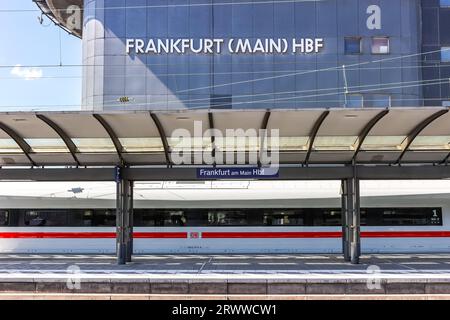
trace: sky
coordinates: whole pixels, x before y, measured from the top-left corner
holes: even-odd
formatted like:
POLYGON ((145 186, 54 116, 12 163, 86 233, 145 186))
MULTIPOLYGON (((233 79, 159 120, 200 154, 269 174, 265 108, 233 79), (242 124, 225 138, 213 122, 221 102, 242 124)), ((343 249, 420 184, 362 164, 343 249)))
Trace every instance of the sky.
POLYGON ((60 65, 60 36, 61 35, 61 56, 63 65, 81 65, 81 40, 61 30, 45 17, 42 26, 39 22, 40 11, 32 0, 0 0, 0 111, 33 110, 80 110, 81 96, 81 67, 67 68, 44 68, 31 66, 52 65, 60 65), (37 10, 32 12, 2 12, 2 10, 17 10, 37 10))

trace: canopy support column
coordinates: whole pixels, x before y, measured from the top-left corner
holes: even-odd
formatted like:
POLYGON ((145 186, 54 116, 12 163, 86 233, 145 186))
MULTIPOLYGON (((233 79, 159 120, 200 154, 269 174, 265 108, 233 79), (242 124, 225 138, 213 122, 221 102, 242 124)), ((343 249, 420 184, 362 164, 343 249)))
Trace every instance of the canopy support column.
POLYGON ((342 180, 342 226, 343 248, 344 260, 358 265, 361 252, 360 231, 360 184, 359 180, 356 176, 356 169, 353 177, 342 180))
POLYGON ((342 245, 344 260, 350 262, 349 243, 349 233, 348 214, 347 201, 348 203, 347 197, 348 199, 348 188, 347 179, 343 179, 345 180, 341 180, 341 209, 342 231, 342 245))
POLYGON ((117 262, 119 265, 123 265, 131 261, 133 250, 132 232, 133 214, 133 184, 130 180, 122 178, 122 167, 116 167, 116 185, 117 189, 116 198, 116 244, 117 262))
POLYGON ((134 182, 132 181, 128 181, 129 185, 129 195, 128 199, 129 203, 128 214, 128 220, 129 224, 128 233, 127 254, 127 262, 131 262, 132 261, 133 249, 133 243, 134 215, 134 182))

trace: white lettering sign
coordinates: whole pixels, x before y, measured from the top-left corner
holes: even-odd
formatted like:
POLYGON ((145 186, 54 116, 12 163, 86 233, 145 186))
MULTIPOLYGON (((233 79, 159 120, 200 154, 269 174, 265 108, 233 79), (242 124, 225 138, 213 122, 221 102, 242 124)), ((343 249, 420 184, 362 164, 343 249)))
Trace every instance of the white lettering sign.
POLYGON ((367 18, 367 28, 370 30, 380 30, 382 26, 381 23, 381 8, 377 5, 370 5, 367 9, 367 14, 371 15, 367 18))
POLYGON ((227 40, 223 39, 186 39, 126 39, 126 54, 186 54, 190 53, 199 54, 221 54, 225 49, 231 54, 284 54, 288 53, 299 54, 307 54, 318 53, 324 48, 324 40, 321 38, 306 38, 287 40, 289 39, 231 39, 227 40))

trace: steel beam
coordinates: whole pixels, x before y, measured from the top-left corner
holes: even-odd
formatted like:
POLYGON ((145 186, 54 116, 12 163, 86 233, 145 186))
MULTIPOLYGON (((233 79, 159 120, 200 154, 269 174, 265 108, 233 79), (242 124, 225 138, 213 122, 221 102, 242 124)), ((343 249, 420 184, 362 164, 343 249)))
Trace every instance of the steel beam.
MULTIPOLYGON (((115 181, 115 168, 41 168, 14 168, 2 167, 0 170, 0 181, 80 181, 115 181)), ((356 165, 359 180, 393 180, 450 179, 450 166, 440 165, 422 165, 388 166, 384 165, 376 166, 370 166, 356 165)), ((260 177, 259 180, 341 180, 353 177, 353 171, 352 166, 325 166, 323 167, 280 167, 278 177, 260 177)), ((194 167, 181 167, 169 168, 158 166, 160 167, 128 167, 123 169, 123 176, 127 179, 133 181, 190 181, 197 180, 197 169, 194 167)))
POLYGON ((439 118, 440 117, 449 112, 448 108, 437 112, 433 114, 423 121, 416 126, 409 134, 402 145, 402 151, 396 163, 401 165, 401 162, 406 153, 409 149, 411 145, 414 141, 416 137, 420 135, 421 132, 433 122, 439 118))
POLYGON ((132 231, 131 224, 133 207, 132 202, 133 185, 131 181, 123 178, 122 173, 122 168, 117 168, 116 179, 116 188, 117 192, 116 197, 116 243, 117 263, 120 265, 126 264, 126 262, 130 262, 132 257, 132 231))
POLYGON ((13 139, 25 155, 30 162, 31 166, 36 166, 36 164, 30 155, 32 153, 32 149, 30 145, 14 130, 5 124, 0 122, 0 129, 4 131, 11 139, 13 139))
POLYGON ((127 262, 131 262, 134 249, 134 240, 133 236, 134 228, 134 183, 133 181, 129 181, 130 186, 129 187, 129 199, 128 217, 129 225, 128 234, 127 255, 127 262))
POLYGON ((214 128, 215 130, 214 117, 214 116, 212 112, 208 112, 208 117, 209 125, 211 132, 211 143, 212 147, 211 154, 213 161, 214 159, 214 164, 212 165, 216 166, 216 160, 215 162, 216 154, 216 146, 215 141, 216 143, 216 138, 214 134, 213 133, 214 128))
POLYGON ((349 209, 349 218, 351 216, 351 220, 349 219, 350 229, 349 247, 350 255, 350 260, 352 264, 358 264, 360 257, 361 247, 360 214, 360 183, 359 178, 355 177, 348 180, 349 185, 351 185, 351 193, 347 199, 352 202, 352 206, 351 211, 349 209))
POLYGON ((330 111, 328 110, 322 113, 319 118, 315 123, 312 129, 309 139, 308 143, 307 152, 305 158, 304 164, 307 166, 309 165, 309 161, 313 146, 318 132, 323 123, 330 113, 330 111))
POLYGON ((347 201, 348 197, 348 190, 347 179, 343 179, 345 180, 341 180, 341 211, 342 233, 342 247, 344 259, 346 261, 350 261, 349 242, 349 235, 348 212, 347 201))
POLYGON ((172 164, 170 157, 170 148, 165 131, 158 117, 154 113, 150 113, 150 115, 159 133, 161 141, 163 145, 166 161, 167 166, 170 167, 172 164))
POLYGON ((54 130, 64 143, 69 151, 72 157, 77 165, 77 166, 81 165, 76 155, 79 151, 75 144, 74 144, 72 140, 64 130, 53 121, 49 118, 45 116, 40 114, 36 114, 36 117, 42 121, 47 125, 53 130, 54 130))
POLYGON ((357 145, 356 146, 354 155, 352 161, 356 161, 357 157, 362 146, 365 140, 372 129, 377 123, 389 113, 389 110, 384 110, 379 113, 372 119, 369 122, 363 129, 360 133, 358 137, 357 145))
POLYGON ((88 182, 103 181, 115 181, 115 173, 114 168, 44 168, 22 169, 10 169, 4 167, 0 169, 0 181, 39 181, 43 182, 64 181, 84 181, 88 182))
POLYGON ((261 128, 260 134, 263 133, 261 137, 260 135, 260 145, 258 157, 258 167, 261 167, 262 164, 261 159, 262 154, 264 149, 266 149, 264 147, 266 143, 267 131, 268 124, 270 119, 271 113, 270 111, 266 111, 261 126, 260 130, 261 128))
POLYGON ((97 114, 93 114, 93 116, 102 126, 108 134, 108 135, 113 143, 114 146, 118 156, 120 160, 121 165, 125 165, 125 162, 122 154, 124 150, 123 146, 120 141, 113 129, 109 124, 101 115, 97 114))

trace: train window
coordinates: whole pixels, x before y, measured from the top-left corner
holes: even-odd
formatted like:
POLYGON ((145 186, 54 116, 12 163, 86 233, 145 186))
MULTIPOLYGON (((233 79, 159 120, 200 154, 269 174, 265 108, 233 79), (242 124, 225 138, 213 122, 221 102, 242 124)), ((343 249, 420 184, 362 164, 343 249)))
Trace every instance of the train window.
POLYGON ((155 226, 159 227, 170 226, 185 226, 187 222, 185 214, 182 210, 143 210, 139 212, 140 223, 139 221, 139 226, 148 226, 146 227, 155 226))
POLYGON ((208 226, 232 226, 247 225, 247 217, 246 213, 241 210, 219 210, 213 211, 208 212, 208 226))
MULTIPOLYGON (((139 227, 172 227, 195 226, 315 226, 341 226, 341 208, 324 208, 250 209, 244 208, 241 209, 134 209, 134 226, 139 227)), ((0 226, 59 227, 116 227, 116 213, 114 209, 4 209, 0 213, 0 226)), ((361 226, 443 226, 442 208, 416 208, 361 208, 361 226)))
POLYGON ((304 214, 302 210, 275 210, 264 213, 263 224, 267 226, 305 226, 305 219, 304 214))
POLYGON ((115 210, 111 209, 112 210, 105 209, 107 210, 95 210, 91 213, 87 211, 87 212, 84 213, 83 220, 86 225, 92 225, 90 226, 104 227, 115 226, 116 224, 116 215, 115 210))
POLYGON ((8 226, 9 222, 9 211, 4 210, 0 210, 0 226, 8 226))
POLYGON ((333 208, 335 209, 309 209, 311 217, 307 220, 310 222, 306 225, 311 226, 340 226, 341 224, 341 210, 337 208, 333 208))
POLYGON ((53 210, 30 210, 25 212, 24 218, 24 222, 25 226, 34 227, 46 226, 50 227, 59 226, 68 226, 67 219, 68 216, 67 211, 53 210))
POLYGON ((381 225, 386 226, 393 226, 400 225, 411 226, 418 225, 416 226, 435 225, 442 225, 442 210, 439 208, 398 208, 392 209, 382 208, 379 209, 382 213, 381 225))

